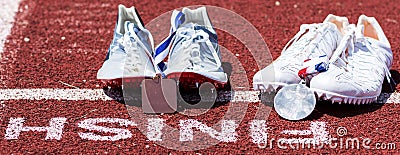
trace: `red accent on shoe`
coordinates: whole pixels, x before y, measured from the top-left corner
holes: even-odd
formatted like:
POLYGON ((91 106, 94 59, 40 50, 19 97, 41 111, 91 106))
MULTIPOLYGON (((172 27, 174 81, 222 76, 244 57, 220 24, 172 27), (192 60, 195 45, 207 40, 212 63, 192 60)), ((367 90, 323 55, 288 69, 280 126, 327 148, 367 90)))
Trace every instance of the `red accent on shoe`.
POLYGON ((298 75, 300 78, 305 79, 307 75, 307 68, 302 68, 304 69, 299 70, 298 75))
POLYGON ((151 79, 151 77, 126 77, 126 78, 108 79, 99 79, 102 84, 107 87, 116 88, 121 87, 122 85, 126 85, 123 87, 140 87, 141 84, 144 79, 151 79))
POLYGON ((212 83, 215 87, 217 89, 225 89, 228 84, 228 82, 223 82, 217 81, 199 74, 191 72, 174 72, 176 73, 171 73, 167 75, 167 78, 170 79, 174 79, 178 82, 179 80, 179 86, 185 88, 189 89, 196 88, 196 84, 197 82, 199 87, 202 83, 208 82, 212 83))

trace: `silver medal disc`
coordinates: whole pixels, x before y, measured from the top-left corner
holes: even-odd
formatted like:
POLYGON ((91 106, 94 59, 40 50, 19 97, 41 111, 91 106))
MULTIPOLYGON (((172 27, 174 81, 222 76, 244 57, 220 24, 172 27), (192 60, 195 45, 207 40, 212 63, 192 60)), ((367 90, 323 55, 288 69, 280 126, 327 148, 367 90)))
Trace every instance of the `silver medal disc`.
POLYGON ((314 93, 307 87, 301 84, 292 84, 287 86, 286 86, 279 90, 274 99, 274 107, 277 113, 282 117, 289 120, 299 120, 304 118, 310 115, 314 109, 316 104, 316 99, 314 93))

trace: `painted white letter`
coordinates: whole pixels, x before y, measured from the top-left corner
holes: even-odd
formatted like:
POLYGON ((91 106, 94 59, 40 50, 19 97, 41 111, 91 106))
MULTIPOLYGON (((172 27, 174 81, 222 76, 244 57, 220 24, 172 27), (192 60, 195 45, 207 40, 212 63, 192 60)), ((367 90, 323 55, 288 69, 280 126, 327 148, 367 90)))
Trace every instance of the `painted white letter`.
POLYGON ((237 135, 236 131, 235 131, 238 125, 232 120, 222 120, 221 132, 219 132, 212 128, 207 126, 196 120, 190 119, 188 120, 180 120, 180 141, 193 141, 193 128, 199 129, 202 133, 207 133, 213 138, 223 142, 235 142, 237 139, 237 135))
POLYGON ((152 141, 162 141, 162 130, 165 125, 165 120, 160 118, 150 118, 149 120, 148 118, 148 123, 147 130, 148 128, 147 134, 147 138, 152 141))
POLYGON ((67 119, 65 118, 59 117, 57 118, 52 118, 49 123, 49 126, 45 127, 35 127, 23 126, 24 120, 25 122, 24 118, 10 118, 10 119, 5 135, 5 139, 18 139, 19 136, 22 131, 32 131, 47 132, 46 135, 45 140, 49 140, 54 139, 59 140, 61 139, 64 125, 65 124, 67 119))
POLYGON ((132 126, 137 126, 137 124, 131 121, 126 119, 112 118, 89 118, 78 123, 78 127, 86 129, 90 131, 95 131, 99 132, 112 133, 117 134, 113 136, 103 136, 95 134, 91 132, 83 133, 82 132, 78 133, 81 138, 84 139, 93 140, 98 141, 96 140, 105 141, 115 141, 123 139, 127 139, 132 137, 132 133, 129 130, 125 129, 115 128, 111 128, 95 125, 98 123, 119 123, 120 126, 127 126, 125 127, 132 126))

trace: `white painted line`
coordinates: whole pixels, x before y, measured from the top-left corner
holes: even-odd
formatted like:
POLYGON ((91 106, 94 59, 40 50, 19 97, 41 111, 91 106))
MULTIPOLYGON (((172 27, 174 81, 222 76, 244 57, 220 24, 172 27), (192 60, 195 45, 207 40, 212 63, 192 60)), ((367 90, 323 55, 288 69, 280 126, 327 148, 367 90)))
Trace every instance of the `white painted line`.
POLYGON ((4 44, 8 35, 10 34, 15 18, 16 12, 18 11, 18 7, 21 0, 1 0, 0 3, 0 53, 2 53, 3 52, 4 44))
POLYGON ((108 97, 104 92, 102 89, 52 89, 48 88, 50 89, 0 89, 0 100, 19 100, 23 99, 30 100, 46 100, 50 99, 61 100, 112 100, 112 98, 108 97))
MULTIPOLYGON (((114 100, 106 95, 103 89, 63 89, 41 88, 36 89, 0 89, 0 100, 23 100, 21 99, 30 100, 46 100, 50 99, 61 100, 101 100, 105 101, 110 100, 114 100)), ((259 95, 259 91, 227 91, 223 92, 219 92, 218 99, 221 100, 233 102, 260 102, 259 95)), ((378 99, 378 103, 400 103, 400 93, 382 93, 378 99)))

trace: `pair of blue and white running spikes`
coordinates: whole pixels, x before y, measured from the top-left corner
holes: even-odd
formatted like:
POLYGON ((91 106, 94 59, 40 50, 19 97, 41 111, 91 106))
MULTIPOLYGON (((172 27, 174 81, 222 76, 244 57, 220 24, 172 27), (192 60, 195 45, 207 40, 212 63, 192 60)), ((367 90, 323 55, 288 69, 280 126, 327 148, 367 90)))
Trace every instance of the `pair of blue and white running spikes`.
POLYGON ((123 82, 127 82, 140 84, 143 79, 150 79, 155 77, 173 79, 177 80, 179 85, 192 86, 197 86, 204 82, 208 82, 212 83, 216 86, 224 87, 228 82, 228 78, 221 65, 221 59, 216 32, 213 28, 205 7, 201 7, 197 9, 193 10, 184 7, 182 11, 173 10, 171 21, 170 35, 155 48, 153 38, 150 32, 145 27, 137 11, 134 7, 128 8, 119 4, 118 13, 118 17, 114 33, 114 37, 109 48, 105 61, 97 74, 97 78, 108 86, 115 87, 121 86, 123 82), (168 56, 168 62, 163 61, 168 56))

